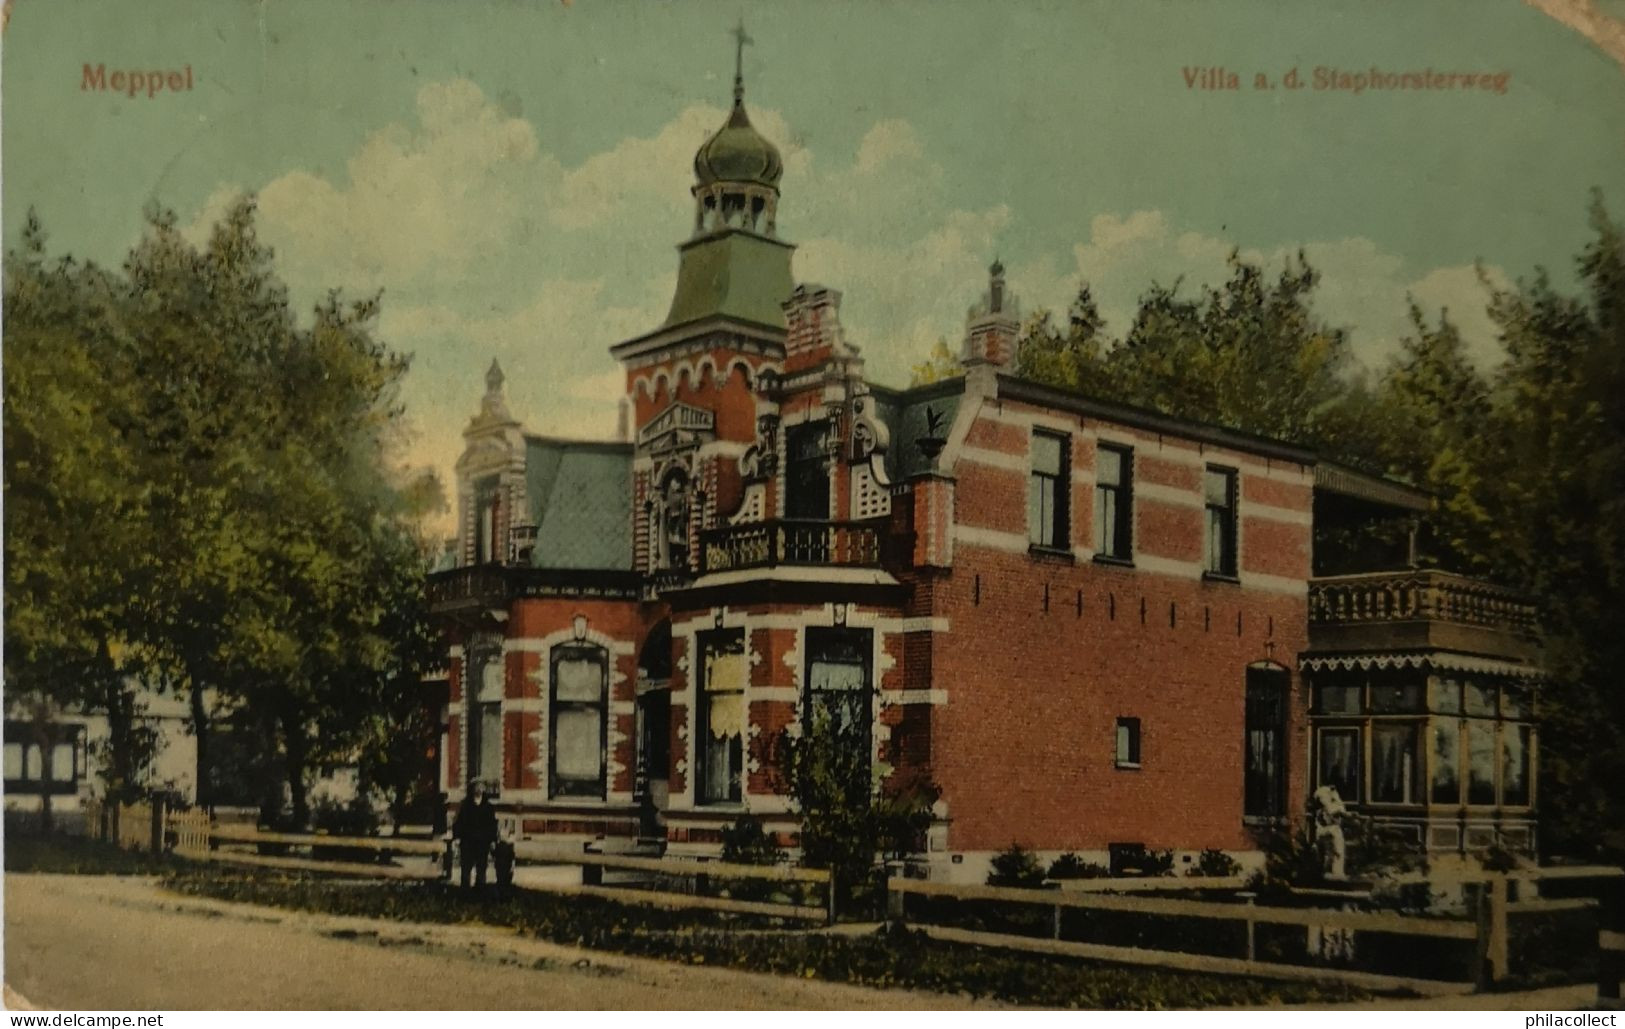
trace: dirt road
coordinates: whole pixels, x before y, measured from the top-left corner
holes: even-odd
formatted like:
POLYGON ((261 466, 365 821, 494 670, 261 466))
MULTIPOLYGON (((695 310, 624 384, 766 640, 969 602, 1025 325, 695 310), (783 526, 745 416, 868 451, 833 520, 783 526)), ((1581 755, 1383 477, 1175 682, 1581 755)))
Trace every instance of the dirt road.
POLYGON ((25 999, 42 1008, 98 1009, 906 1009, 984 1006, 966 998, 896 990, 889 991, 660 962, 542 943, 489 927, 418 925, 312 915, 174 896, 143 879, 9 874, 5 876, 5 982, 25 999))

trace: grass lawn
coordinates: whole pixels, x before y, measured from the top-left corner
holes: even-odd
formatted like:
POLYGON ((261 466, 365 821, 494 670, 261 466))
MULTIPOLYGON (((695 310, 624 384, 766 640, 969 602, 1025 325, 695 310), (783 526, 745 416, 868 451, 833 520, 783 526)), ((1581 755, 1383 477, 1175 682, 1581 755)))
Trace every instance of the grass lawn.
POLYGON ((340 882, 320 876, 187 865, 168 874, 165 885, 183 894, 325 913, 433 923, 479 922, 517 928, 538 938, 647 957, 883 987, 904 987, 970 995, 1045 1007, 1110 1008, 1191 1008, 1279 1003, 1325 1004, 1364 999, 1370 994, 1358 988, 1144 969, 944 943, 907 930, 853 937, 794 930, 767 918, 687 911, 671 912, 585 897, 567 897, 520 889, 491 898, 470 897, 442 884, 340 882))

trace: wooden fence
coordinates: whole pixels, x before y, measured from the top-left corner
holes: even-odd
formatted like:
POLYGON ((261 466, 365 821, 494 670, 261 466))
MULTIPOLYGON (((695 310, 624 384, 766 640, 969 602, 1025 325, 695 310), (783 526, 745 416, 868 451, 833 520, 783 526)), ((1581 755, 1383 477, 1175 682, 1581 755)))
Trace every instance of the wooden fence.
MULTIPOLYGON (((673 910, 698 909, 826 922, 834 921, 836 892, 827 871, 780 865, 746 865, 704 860, 592 853, 558 844, 525 840, 514 845, 517 862, 580 867, 582 883, 531 883, 527 888, 569 895, 601 897, 627 903, 673 910), (823 894, 826 903, 816 906, 789 900, 750 900, 712 895, 708 892, 718 880, 791 885, 805 882, 823 894), (605 885, 604 870, 642 873, 653 877, 691 882, 693 892, 643 888, 644 884, 605 885)), ((195 860, 386 879, 429 880, 442 878, 447 844, 437 840, 390 837, 354 837, 263 831, 252 827, 211 824, 201 813, 171 814, 166 831, 177 853, 195 860), (377 854, 378 861, 331 860, 264 851, 288 848, 334 851, 352 850, 377 854), (395 863, 396 856, 419 859, 409 863, 395 863)))
POLYGON ((1587 867, 1531 870, 1468 880, 1472 918, 1445 919, 1392 913, 1257 905, 1245 893, 1239 902, 1125 895, 1160 890, 1189 890, 1196 884, 1175 879, 1087 880, 1068 882, 1058 890, 950 884, 895 877, 888 879, 887 917, 896 924, 908 920, 907 897, 990 902, 1050 910, 1048 938, 927 923, 914 926, 937 939, 972 944, 1194 971, 1341 982, 1373 989, 1407 989, 1426 995, 1461 993, 1491 986, 1507 976, 1511 920, 1518 916, 1597 909, 1601 927, 1598 940, 1598 997, 1600 1005, 1618 1005, 1621 973, 1625 968, 1625 869, 1587 867), (1344 968, 1259 960, 1258 926, 1302 926, 1306 933, 1367 933, 1474 942, 1472 982, 1398 975, 1344 968), (1121 912, 1139 915, 1215 920, 1244 926, 1243 952, 1234 957, 1063 939, 1063 914, 1069 910, 1121 912), (1603 883, 1602 898, 1509 900, 1509 882, 1592 878, 1603 883))

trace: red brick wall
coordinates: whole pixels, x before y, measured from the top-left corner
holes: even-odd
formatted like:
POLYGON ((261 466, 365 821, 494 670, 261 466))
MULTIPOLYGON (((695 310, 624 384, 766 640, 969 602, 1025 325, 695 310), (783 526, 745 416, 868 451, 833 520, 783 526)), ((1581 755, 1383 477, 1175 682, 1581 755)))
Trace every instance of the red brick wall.
MULTIPOLYGON (((629 646, 630 651, 610 652, 609 719, 614 750, 606 756, 612 769, 618 764, 621 771, 607 782, 610 792, 624 792, 632 790, 636 758, 633 714, 615 714, 615 705, 634 702, 638 651, 648 630, 648 612, 636 602, 591 600, 572 598, 523 599, 513 603, 508 627, 510 640, 540 640, 556 633, 571 633, 576 614, 585 615, 589 632, 629 646)), ((536 766, 540 752, 532 733, 546 725, 542 714, 504 711, 505 756, 504 785, 526 789, 544 789, 545 783, 536 766)), ((538 651, 514 650, 506 655, 505 697, 516 699, 533 698, 546 702, 535 673, 542 669, 549 656, 538 651)))
MULTIPOLYGON (((1066 428, 1072 435, 1071 469, 1093 473, 1095 431, 1134 446, 1134 555, 1179 561, 1186 571, 1173 575, 1026 552, 957 540, 951 573, 921 587, 920 612, 948 617, 950 633, 933 635, 926 661, 910 643, 904 667, 911 684, 922 673, 949 697, 946 706, 930 711, 930 762, 949 808, 951 850, 995 850, 1015 842, 1041 849, 1102 849, 1111 842, 1139 842, 1151 847, 1249 849, 1257 845, 1242 824, 1246 666, 1270 660, 1291 670, 1307 643, 1306 598, 1291 582, 1308 576, 1310 485, 1265 476, 1303 476, 1303 468, 1092 420, 1002 402, 971 425, 966 445, 1005 456, 997 464, 968 458, 957 463, 954 511, 957 524, 1026 535, 1025 474, 1006 465, 1027 462, 1031 429, 1019 422, 1037 415, 1042 428, 1066 428), (1240 469, 1241 585, 1199 579, 1203 551, 1202 466, 1210 462, 1240 469), (1141 769, 1115 767, 1115 727, 1119 716, 1141 719, 1141 769), (1247 584, 1247 575, 1273 576, 1268 589, 1247 584), (1249 515, 1248 504, 1278 509, 1249 515)), ((1306 703, 1294 672, 1288 731, 1288 811, 1301 809, 1306 779, 1306 703)), ((1092 547, 1092 486, 1073 484, 1071 544, 1092 547)))
MULTIPOLYGON (((1112 842, 1142 842, 1151 847, 1248 849, 1242 821, 1245 668, 1269 657, 1291 668, 1306 643, 1306 609, 1301 598, 1087 564, 1037 563, 1024 556, 960 546, 950 588, 939 594, 952 631, 937 636, 931 659, 936 687, 947 690, 948 704, 933 713, 932 764, 952 816, 948 846, 955 850, 1001 849, 1013 842, 1044 849, 1100 849, 1112 842), (1115 720, 1120 716, 1142 719, 1142 769, 1128 772, 1114 767, 1115 720), (973 582, 980 575, 980 605, 973 602, 973 582), (1043 611, 1044 585, 1049 587, 1049 611, 1043 611)), ((1305 708, 1295 679, 1289 738, 1290 811, 1301 806, 1305 753, 1305 708)))

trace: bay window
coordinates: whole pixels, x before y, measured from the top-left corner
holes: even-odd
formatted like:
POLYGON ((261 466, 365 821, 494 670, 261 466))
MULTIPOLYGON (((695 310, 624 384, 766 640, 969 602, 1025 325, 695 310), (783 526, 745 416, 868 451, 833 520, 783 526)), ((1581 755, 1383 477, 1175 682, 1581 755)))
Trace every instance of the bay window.
POLYGON ((1344 799, 1378 804, 1492 807, 1529 807, 1533 802, 1535 729, 1527 720, 1531 715, 1528 691, 1514 684, 1465 680, 1442 675, 1391 673, 1370 676, 1351 672, 1328 674, 1314 685, 1312 714, 1317 752, 1315 785, 1335 785, 1344 799))

